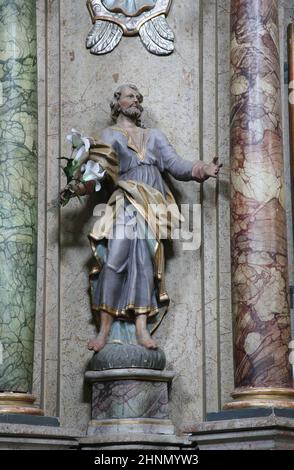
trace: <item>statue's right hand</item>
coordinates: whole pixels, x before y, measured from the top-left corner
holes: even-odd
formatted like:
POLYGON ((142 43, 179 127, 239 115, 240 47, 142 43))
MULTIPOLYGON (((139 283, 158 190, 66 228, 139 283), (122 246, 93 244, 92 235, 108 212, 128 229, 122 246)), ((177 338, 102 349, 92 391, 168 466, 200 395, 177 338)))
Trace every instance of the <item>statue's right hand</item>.
POLYGON ((68 184, 68 186, 67 184, 61 192, 60 191, 59 200, 61 205, 64 206, 69 202, 69 200, 77 194, 76 189, 76 185, 68 184))
POLYGON ((60 192, 59 196, 59 200, 61 205, 65 205, 68 201, 69 197, 68 198, 69 194, 68 195, 69 191, 67 187, 66 187, 60 192))

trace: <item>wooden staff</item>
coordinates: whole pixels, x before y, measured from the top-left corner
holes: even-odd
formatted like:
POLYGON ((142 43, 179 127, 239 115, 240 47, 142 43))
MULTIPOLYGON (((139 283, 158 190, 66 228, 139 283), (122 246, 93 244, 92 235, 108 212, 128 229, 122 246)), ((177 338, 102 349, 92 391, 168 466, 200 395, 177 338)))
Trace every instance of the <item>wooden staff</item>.
POLYGON ((293 224, 294 222, 294 25, 293 23, 288 26, 288 53, 289 75, 289 111, 290 133, 290 141, 291 163, 291 184, 292 200, 292 204, 293 224))

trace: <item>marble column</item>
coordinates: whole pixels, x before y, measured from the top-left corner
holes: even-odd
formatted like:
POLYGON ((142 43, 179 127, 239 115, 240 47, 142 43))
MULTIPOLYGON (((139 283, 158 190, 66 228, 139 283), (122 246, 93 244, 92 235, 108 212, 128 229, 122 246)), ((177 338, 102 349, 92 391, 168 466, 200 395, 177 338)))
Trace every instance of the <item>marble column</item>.
POLYGON ((232 70, 231 93, 231 228, 232 250, 232 280, 234 324, 235 376, 235 390, 232 395, 235 400, 224 408, 235 408, 261 406, 294 407, 294 396, 292 370, 289 360, 289 344, 291 340, 290 315, 288 302, 287 251, 283 171, 283 150, 282 143, 280 61, 277 0, 231 0, 231 64, 232 70))
POLYGON ((40 414, 40 410, 31 409, 34 399, 30 393, 32 385, 35 303, 36 277, 36 225, 37 195, 37 96, 36 31, 36 2, 32 0, 0 0, 0 16, 1 20, 0 37, 0 138, 1 147, 0 160, 0 282, 0 387, 0 413, 15 412, 26 413, 28 405, 30 414, 40 414))

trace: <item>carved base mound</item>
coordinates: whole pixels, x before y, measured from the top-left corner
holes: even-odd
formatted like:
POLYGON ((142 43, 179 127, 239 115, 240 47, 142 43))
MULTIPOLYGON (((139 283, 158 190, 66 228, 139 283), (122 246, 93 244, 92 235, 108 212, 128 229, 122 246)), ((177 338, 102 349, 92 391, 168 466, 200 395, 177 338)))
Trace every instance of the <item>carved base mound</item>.
POLYGON ((151 350, 139 345, 131 344, 119 344, 111 343, 105 345, 103 349, 97 353, 94 354, 89 366, 90 370, 105 370, 114 369, 137 368, 160 370, 164 370, 166 363, 165 353, 161 349, 151 350))

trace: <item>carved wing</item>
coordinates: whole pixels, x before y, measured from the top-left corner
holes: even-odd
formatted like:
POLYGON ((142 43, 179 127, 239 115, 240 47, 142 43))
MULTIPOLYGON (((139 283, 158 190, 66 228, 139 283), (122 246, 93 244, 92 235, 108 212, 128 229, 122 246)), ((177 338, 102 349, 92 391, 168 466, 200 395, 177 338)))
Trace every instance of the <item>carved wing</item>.
POLYGON ((121 27, 115 23, 109 22, 110 21, 97 20, 90 31, 87 37, 86 43, 86 47, 90 50, 91 53, 96 55, 105 54, 112 51, 116 47, 120 41, 123 34, 123 31, 121 27))
POLYGON ((172 53, 174 49, 174 33, 170 28, 168 24, 164 15, 160 15, 152 19, 151 19, 143 24, 139 31, 140 36, 143 43, 149 52, 158 55, 168 55, 172 53))

